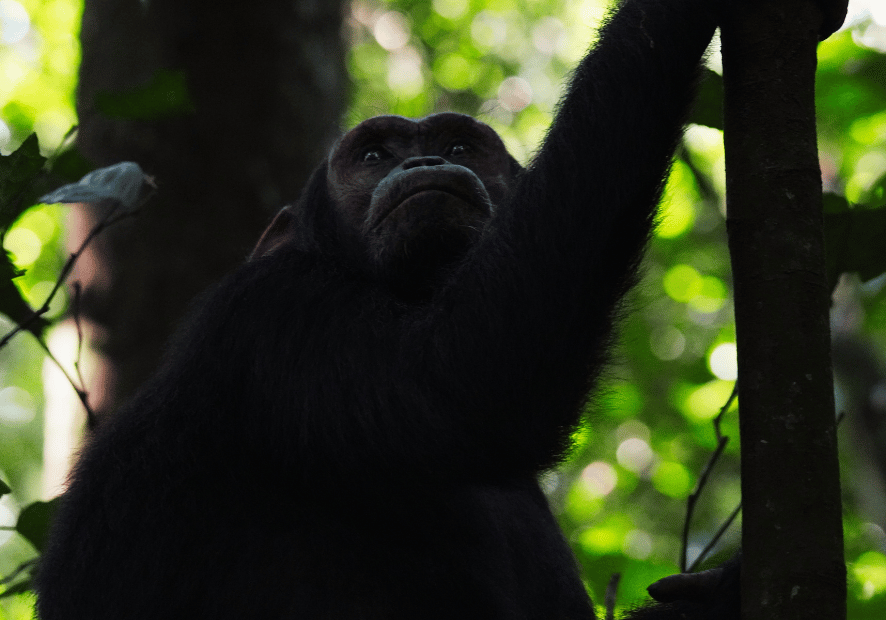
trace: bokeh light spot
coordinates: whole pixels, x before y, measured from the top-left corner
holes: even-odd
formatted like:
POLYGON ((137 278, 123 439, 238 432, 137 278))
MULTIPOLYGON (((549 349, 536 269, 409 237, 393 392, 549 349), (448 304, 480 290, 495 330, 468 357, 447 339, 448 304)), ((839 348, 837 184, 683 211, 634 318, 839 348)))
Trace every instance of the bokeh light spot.
POLYGON ((648 442, 651 436, 651 432, 648 426, 639 420, 628 420, 617 427, 614 434, 620 443, 628 439, 635 438, 639 438, 648 442))
POLYGON ((433 0, 433 7, 434 11, 443 17, 452 20, 456 20, 464 16, 467 11, 469 5, 468 0, 433 0))
POLYGON ((501 46, 506 41, 507 35, 507 22, 501 17, 487 11, 480 11, 471 23, 471 35, 478 47, 485 49, 491 49, 501 46))
POLYGON ((533 97, 533 91, 528 81, 519 77, 513 76, 505 79, 498 88, 498 97, 501 104, 504 108, 510 112, 519 112, 532 103, 533 97))
POLYGON ((691 390, 680 405, 681 412, 689 419, 696 422, 701 422, 713 419, 727 401, 733 390, 733 383, 730 381, 714 380, 691 390))
POLYGON ((711 352, 708 358, 708 364, 711 371, 719 380, 732 381, 736 380, 738 375, 737 362, 737 349, 735 343, 722 343, 715 347, 711 352))
POLYGON ((728 292, 725 284, 718 278, 714 276, 703 276, 701 282, 701 288, 695 296, 688 300, 688 305, 695 310, 702 313, 713 313, 719 311, 726 303, 728 292))
POLYGON ((40 255, 42 248, 42 244, 40 239, 36 233, 28 228, 20 226, 16 226, 7 232, 4 238, 3 243, 4 248, 13 254, 16 266, 20 268, 26 268, 32 265, 40 255))
POLYGON ((651 537, 647 532, 640 530, 632 530, 626 534, 623 544, 623 550, 626 555, 635 559, 644 560, 651 554, 653 547, 653 542, 651 537))
POLYGON ((700 274, 694 267, 684 264, 678 264, 668 270, 665 274, 663 281, 664 290, 673 300, 683 303, 687 303, 702 291, 703 282, 700 274))
POLYGON ((407 18, 401 13, 394 11, 390 11, 380 16, 376 21, 373 27, 373 34, 379 44, 385 49, 390 51, 399 49, 403 47, 408 43, 410 36, 410 27, 407 18))
MULTIPOLYGON (((26 299, 33 308, 42 307, 55 287, 55 282, 46 280, 38 282, 25 291, 26 295, 26 299)), ((65 287, 58 289, 50 302, 48 310, 43 316, 48 319, 54 319, 60 317, 67 307, 68 299, 65 287)))
POLYGON ((678 237, 690 229, 695 220, 695 212, 692 204, 683 196, 679 194, 675 194, 662 201, 661 219, 655 230, 655 234, 659 237, 669 239, 678 237))
POLYGON ((388 59, 387 83, 392 90, 402 96, 413 97, 420 94, 424 86, 424 80, 422 72, 422 60, 417 50, 411 46, 406 46, 400 50, 391 53, 388 59))
POLYGON ((558 19, 549 16, 543 18, 537 22, 533 28, 532 35, 533 44, 536 50, 548 55, 553 55, 562 51, 567 43, 566 30, 562 22, 558 19))
POLYGON ((10 386, 0 390, 0 422, 7 425, 17 426, 26 424, 30 422, 34 419, 36 412, 34 401, 32 397, 27 391, 15 386, 10 386))
MULTIPOLYGON (((6 495, 0 501, 4 502, 0 504, 0 525, 7 525, 15 523, 17 518, 16 514, 8 507, 4 504, 9 500, 10 496, 6 495)), ((0 532, 0 547, 6 544, 16 533, 14 530, 1 529, 0 532)))
POLYGON ((28 33, 30 29, 30 18, 26 10, 20 3, 15 0, 0 0, 0 42, 7 44, 11 44, 16 43, 24 38, 28 33))
POLYGON ((856 581, 861 585, 862 593, 862 597, 866 599, 872 598, 876 595, 886 592, 886 555, 875 551, 869 551, 864 553, 852 564, 851 572, 856 581))
POLYGON ((606 462, 600 461, 596 461, 585 467, 581 474, 580 481, 585 488, 592 496, 599 497, 604 497, 613 491, 617 483, 617 474, 614 468, 606 462))
POLYGON ((8 144, 11 138, 11 131, 8 125, 0 118, 0 148, 7 147, 8 144))
POLYGON ((692 228, 696 218, 694 203, 699 199, 692 172, 684 162, 676 161, 673 167, 663 196, 659 222, 654 233, 659 237, 669 239, 678 237, 692 228))
POLYGON ((617 553, 622 551, 628 533, 636 529, 630 518, 623 514, 611 514, 603 522, 584 530, 578 537, 578 541, 582 548, 594 555, 609 553, 617 553))
POLYGON ((449 90, 463 90, 468 88, 476 82, 477 77, 477 65, 470 62, 462 56, 456 53, 451 53, 439 57, 435 63, 433 69, 434 76, 443 87, 449 90))
POLYGON ((639 438, 635 437, 623 441, 618 447, 616 451, 616 456, 618 463, 630 471, 640 474, 646 471, 651 467, 655 460, 655 454, 647 442, 639 438))
POLYGON ((661 493, 670 497, 679 498, 687 496, 691 490, 693 484, 691 475, 681 463, 665 461, 658 464, 652 476, 652 482, 654 487, 661 493))
POLYGON ((668 325, 652 329, 650 336, 650 348, 654 355, 660 359, 666 361, 676 360, 684 352, 686 345, 686 338, 680 330, 673 326, 668 325))

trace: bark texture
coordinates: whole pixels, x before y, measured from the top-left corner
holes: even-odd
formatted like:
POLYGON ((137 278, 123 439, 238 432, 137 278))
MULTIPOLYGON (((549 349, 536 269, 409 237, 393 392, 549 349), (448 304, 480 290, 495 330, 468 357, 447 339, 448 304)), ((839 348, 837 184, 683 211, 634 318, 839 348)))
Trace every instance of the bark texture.
POLYGON ((814 99, 816 48, 823 15, 811 0, 781 0, 777 2, 741 3, 733 8, 722 30, 724 67, 725 117, 729 241, 735 284, 742 461, 743 524, 742 609, 743 618, 782 620, 819 618, 844 619, 846 590, 829 332, 829 297, 823 253, 820 173, 817 156, 814 99))
MULTIPOLYGON (((85 0, 81 39, 83 54, 77 103, 80 120, 79 149, 94 165, 103 166, 123 160, 137 161, 155 179, 161 190, 138 217, 103 234, 80 263, 75 277, 85 285, 81 313, 91 327, 92 344, 102 358, 97 378, 89 385, 91 400, 100 417, 124 401, 155 368, 166 341, 192 298, 244 259, 276 209, 297 197, 307 176, 334 140, 346 102, 347 86, 342 37, 342 0, 270 0, 244 4, 211 2, 207 0, 85 0), (143 88, 163 72, 184 76, 193 110, 147 118, 117 118, 101 105, 102 98, 143 88)), ((72 244, 102 215, 88 205, 75 214, 72 244)))

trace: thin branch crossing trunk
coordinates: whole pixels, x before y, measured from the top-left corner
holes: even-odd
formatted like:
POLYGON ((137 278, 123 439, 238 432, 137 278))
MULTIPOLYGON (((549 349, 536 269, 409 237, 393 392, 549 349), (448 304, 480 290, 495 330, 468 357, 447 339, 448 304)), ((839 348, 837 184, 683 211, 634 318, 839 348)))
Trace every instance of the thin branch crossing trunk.
POLYGON ((813 0, 771 0, 766 2, 736 3, 722 28, 729 242, 735 286, 742 463, 743 524, 742 617, 755 620, 844 619, 846 591, 829 329, 829 298, 823 253, 820 170, 818 165, 814 101, 816 48, 823 15, 813 0))

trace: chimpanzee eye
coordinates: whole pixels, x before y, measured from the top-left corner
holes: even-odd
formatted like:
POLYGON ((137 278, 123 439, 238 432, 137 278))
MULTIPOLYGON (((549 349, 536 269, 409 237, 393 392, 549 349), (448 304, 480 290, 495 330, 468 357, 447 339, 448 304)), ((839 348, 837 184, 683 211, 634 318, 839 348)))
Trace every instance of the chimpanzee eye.
POLYGON ((362 150, 360 157, 360 161, 370 163, 380 161, 391 156, 389 152, 382 147, 378 146, 372 146, 362 150))
POLYGON ((461 141, 454 142, 448 147, 447 152, 448 155, 456 156, 468 154, 472 149, 469 143, 461 141))

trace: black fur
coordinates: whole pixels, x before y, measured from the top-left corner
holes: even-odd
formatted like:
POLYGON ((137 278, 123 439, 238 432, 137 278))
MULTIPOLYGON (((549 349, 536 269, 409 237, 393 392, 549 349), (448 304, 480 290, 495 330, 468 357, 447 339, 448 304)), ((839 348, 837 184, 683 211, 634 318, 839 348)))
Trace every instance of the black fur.
MULTIPOLYGON (((41 620, 197 618, 330 619, 588 619, 594 614, 572 556, 535 478, 563 456, 587 393, 603 365, 617 304, 633 280, 691 95, 698 62, 715 28, 714 0, 629 0, 604 26, 600 43, 578 67, 543 147, 528 169, 517 175, 509 202, 496 211, 465 258, 445 272, 427 298, 404 299, 362 269, 344 241, 321 167, 295 207, 289 243, 244 265, 207 297, 177 341, 165 366, 129 405, 96 432, 77 465, 38 575, 38 609, 41 620)), ((688 616, 654 610, 641 618, 727 618, 703 603, 688 616)))

